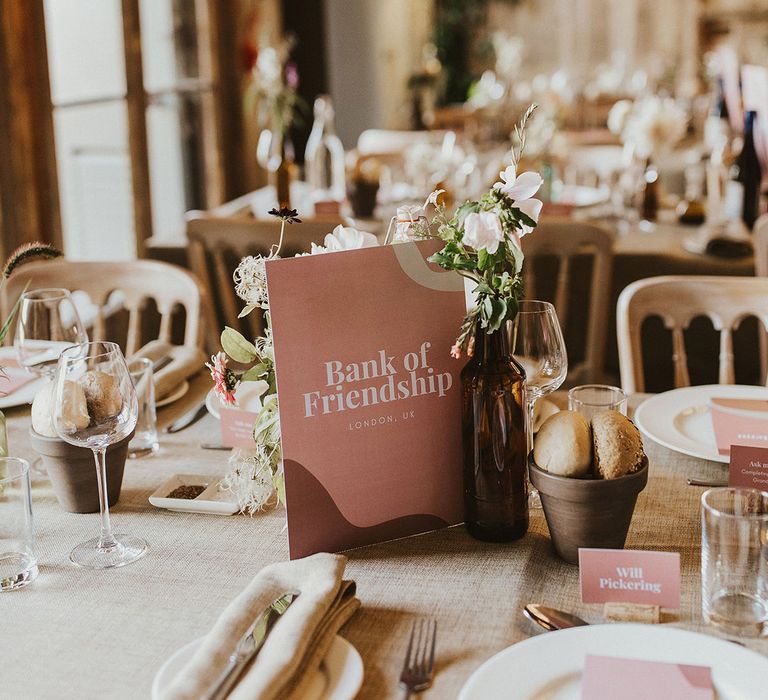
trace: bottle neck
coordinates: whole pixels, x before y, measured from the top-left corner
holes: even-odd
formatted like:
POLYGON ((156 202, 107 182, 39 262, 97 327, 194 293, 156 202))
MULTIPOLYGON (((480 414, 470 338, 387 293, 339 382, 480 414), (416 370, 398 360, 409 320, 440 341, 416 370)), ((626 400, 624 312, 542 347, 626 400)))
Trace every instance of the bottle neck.
POLYGON ((474 357, 481 364, 486 364, 498 362, 509 362, 511 358, 509 339, 505 323, 497 331, 490 333, 483 329, 478 321, 476 326, 475 337, 474 357))

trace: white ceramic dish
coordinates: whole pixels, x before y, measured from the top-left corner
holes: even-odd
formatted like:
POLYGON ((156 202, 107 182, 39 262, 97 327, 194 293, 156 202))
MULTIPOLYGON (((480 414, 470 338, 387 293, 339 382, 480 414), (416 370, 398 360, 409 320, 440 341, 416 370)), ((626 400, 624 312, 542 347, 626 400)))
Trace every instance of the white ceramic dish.
POLYGON ((189 391, 190 385, 187 380, 183 380, 180 384, 175 387, 172 391, 163 398, 155 401, 155 406, 159 408, 170 404, 180 399, 189 391))
MULTIPOLYGON (((36 378, 28 382, 11 393, 4 396, 2 383, 0 381, 0 409, 8 408, 30 404, 39 390, 46 382, 46 378, 36 378)), ((17 365, 17 358, 16 353, 13 347, 4 347, 0 349, 0 365, 11 363, 17 365)), ((12 366, 7 368, 7 372, 19 373, 22 375, 26 374, 26 370, 18 366, 12 366)))
MULTIPOLYGON (((302 700, 353 700, 362 685, 364 669, 362 659, 356 649, 342 637, 337 635, 302 700)), ((158 700, 178 673, 192 656, 203 640, 198 639, 183 647, 173 654, 163 665, 154 678, 151 693, 152 700, 158 700)))
POLYGON ((639 429, 648 437, 663 446, 686 455, 728 464, 728 456, 718 454, 709 408, 710 399, 714 397, 748 399, 768 399, 768 388, 755 386, 729 385, 703 385, 672 390, 651 397, 642 403, 635 411, 634 420, 639 429))
MULTIPOLYGON (((235 396, 239 408, 248 411, 253 411, 261 408, 261 395, 259 392, 263 390, 266 385, 259 382, 243 382, 236 387, 235 396)), ((214 389, 211 389, 206 396, 205 403, 209 413, 216 419, 220 419, 220 409, 221 403, 214 389)))
POLYGON ((469 679, 459 694, 459 700, 581 700, 581 677, 586 654, 709 666, 712 670, 712 676, 718 700, 757 700, 764 698, 768 682, 768 659, 743 647, 715 637, 664 626, 632 624, 607 624, 586 626, 541 634, 507 648, 484 663, 469 679))
POLYGON ((182 474, 171 477, 149 497, 149 502, 156 507, 174 511, 224 515, 231 515, 238 511, 237 503, 232 499, 231 492, 222 490, 219 485, 221 476, 195 475, 187 475, 182 474), (177 488, 186 485, 206 485, 205 489, 196 499, 169 498, 168 494, 177 488))

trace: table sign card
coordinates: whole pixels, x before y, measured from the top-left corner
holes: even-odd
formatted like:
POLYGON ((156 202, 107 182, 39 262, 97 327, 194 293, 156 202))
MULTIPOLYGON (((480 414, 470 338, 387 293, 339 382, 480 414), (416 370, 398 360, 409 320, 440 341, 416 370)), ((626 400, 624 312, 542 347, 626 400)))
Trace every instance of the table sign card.
POLYGON ((462 521, 462 460, 459 374, 463 364, 450 357, 450 350, 466 308, 463 278, 428 264, 425 259, 440 248, 437 241, 423 241, 271 261, 266 264, 274 344, 284 468, 290 557, 297 558, 321 551, 338 551, 445 527, 462 521))
POLYGON ((221 406, 220 411, 221 435, 221 445, 228 447, 236 447, 253 448, 254 444, 253 431, 255 423, 258 417, 258 413, 244 410, 235 407, 221 406))
POLYGON ((760 399, 746 399, 718 398, 710 398, 710 411, 719 455, 730 455, 731 445, 741 445, 755 447, 768 447, 768 400, 760 399))
POLYGON ((764 491, 768 491, 768 447, 755 447, 740 445, 731 446, 728 484, 732 487, 747 488, 754 488, 764 491))
POLYGON ((592 549, 580 548, 579 553, 579 567, 582 603, 604 603, 619 602, 654 605, 675 609, 680 607, 680 555, 676 553, 630 550, 592 549))
POLYGON ((582 700, 646 700, 651 697, 655 700, 714 700, 715 696, 710 667, 590 655, 587 655, 582 680, 582 700))

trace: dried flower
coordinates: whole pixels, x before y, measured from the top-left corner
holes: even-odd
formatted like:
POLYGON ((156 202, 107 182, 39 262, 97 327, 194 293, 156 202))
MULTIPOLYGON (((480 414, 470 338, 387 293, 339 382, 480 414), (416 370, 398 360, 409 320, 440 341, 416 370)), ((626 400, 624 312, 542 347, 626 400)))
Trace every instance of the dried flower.
POLYGON ((267 259, 262 256, 246 256, 240 262, 233 274, 236 294, 249 305, 256 306, 266 309, 268 308, 268 296, 265 263, 267 259))
POLYGON ((31 259, 39 257, 50 258, 54 258, 62 256, 62 252, 50 245, 36 242, 22 245, 15 249, 12 254, 8 257, 3 270, 3 278, 7 279, 18 266, 31 259))
POLYGON ((297 217, 299 212, 295 209, 291 209, 287 207, 283 207, 279 209, 274 208, 268 211, 268 214, 276 217, 290 224, 297 223, 301 223, 301 219, 297 217))
POLYGON ((206 367, 210 370, 211 376, 214 381, 215 391, 223 402, 229 405, 236 405, 236 400, 234 391, 237 384, 237 377, 233 371, 228 368, 228 359, 225 353, 220 352, 211 357, 211 363, 206 363, 206 367))

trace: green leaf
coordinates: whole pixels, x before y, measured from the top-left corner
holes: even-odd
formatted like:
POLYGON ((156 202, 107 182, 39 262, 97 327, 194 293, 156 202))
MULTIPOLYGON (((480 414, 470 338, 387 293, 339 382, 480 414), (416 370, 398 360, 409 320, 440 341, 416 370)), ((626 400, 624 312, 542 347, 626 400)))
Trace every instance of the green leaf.
POLYGON ((264 375, 268 373, 269 367, 264 363, 259 363, 244 372, 240 378, 241 381, 257 381, 264 378, 264 375))
POLYGON ((490 266, 489 261, 492 265, 492 260, 487 250, 482 249, 478 251, 478 268, 481 270, 485 270, 490 266))
POLYGON ((228 356, 237 362, 244 363, 250 363, 257 359, 258 352, 255 346, 237 331, 229 327, 225 327, 221 335, 221 345, 228 356))
POLYGON ((520 209, 514 208, 518 220, 524 224, 530 227, 536 227, 538 223, 524 213, 520 209))
POLYGON ((498 331, 506 319, 507 309, 507 304, 505 300, 497 297, 487 297, 491 302, 492 311, 487 328, 488 332, 491 333, 498 331))
POLYGON ((238 318, 242 318, 247 316, 255 309, 259 306, 255 304, 247 304, 241 311, 238 316, 238 318))

